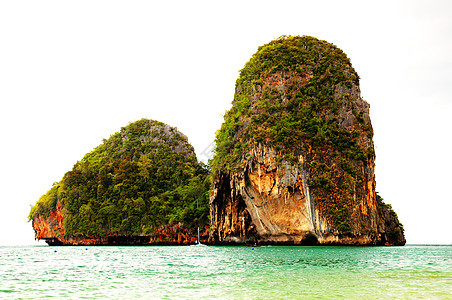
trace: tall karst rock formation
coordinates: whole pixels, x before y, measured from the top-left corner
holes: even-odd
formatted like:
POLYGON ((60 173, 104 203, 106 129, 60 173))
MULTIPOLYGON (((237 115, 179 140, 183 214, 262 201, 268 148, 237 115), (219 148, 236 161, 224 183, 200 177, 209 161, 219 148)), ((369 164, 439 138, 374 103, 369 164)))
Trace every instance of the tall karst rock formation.
POLYGON ((385 204, 375 191, 373 132, 369 115, 369 104, 360 97, 359 78, 346 55, 336 46, 312 37, 291 37, 277 39, 259 48, 242 70, 236 84, 236 90, 231 109, 226 112, 221 129, 217 132, 215 155, 212 161, 214 180, 210 201, 211 227, 210 242, 222 244, 253 242, 283 244, 311 244, 404 245, 403 228, 391 207, 385 204))

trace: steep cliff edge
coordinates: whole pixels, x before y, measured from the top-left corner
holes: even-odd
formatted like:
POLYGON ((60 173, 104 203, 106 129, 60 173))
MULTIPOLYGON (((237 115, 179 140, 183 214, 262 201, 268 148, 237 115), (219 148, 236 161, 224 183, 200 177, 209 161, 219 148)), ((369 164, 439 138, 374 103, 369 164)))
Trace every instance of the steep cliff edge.
POLYGON ((232 108, 226 113, 224 122, 216 137, 215 155, 212 161, 212 168, 215 175, 210 201, 211 228, 210 241, 214 243, 241 243, 252 242, 286 244, 304 244, 403 245, 405 241, 402 228, 395 213, 377 197, 375 189, 373 132, 369 115, 369 105, 360 97, 359 78, 345 54, 332 44, 310 37, 283 37, 261 47, 241 71, 236 87, 232 108))
POLYGON ((194 150, 185 136, 176 129, 158 121, 143 119, 126 126, 106 140, 74 165, 73 169, 65 174, 60 182, 54 184, 50 190, 42 196, 29 213, 36 239, 45 239, 49 244, 62 245, 132 245, 155 244, 191 244, 197 241, 197 227, 201 229, 200 235, 201 241, 207 242, 210 223, 209 217, 208 200, 209 187, 208 170, 196 160, 194 150))

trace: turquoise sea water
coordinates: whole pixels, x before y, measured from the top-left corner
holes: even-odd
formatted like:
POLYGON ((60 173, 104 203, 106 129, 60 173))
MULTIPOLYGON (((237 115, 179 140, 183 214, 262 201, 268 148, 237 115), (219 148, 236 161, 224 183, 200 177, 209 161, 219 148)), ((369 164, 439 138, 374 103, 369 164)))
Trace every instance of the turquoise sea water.
POLYGON ((236 299, 406 299, 452 299, 452 246, 359 247, 305 247, 273 246, 255 247, 179 246, 118 247, 63 247, 32 246, 28 247, 0 247, 0 298, 11 299, 32 299, 53 297, 57 299, 72 298, 125 299, 132 298, 155 299, 201 299, 205 298, 236 299))

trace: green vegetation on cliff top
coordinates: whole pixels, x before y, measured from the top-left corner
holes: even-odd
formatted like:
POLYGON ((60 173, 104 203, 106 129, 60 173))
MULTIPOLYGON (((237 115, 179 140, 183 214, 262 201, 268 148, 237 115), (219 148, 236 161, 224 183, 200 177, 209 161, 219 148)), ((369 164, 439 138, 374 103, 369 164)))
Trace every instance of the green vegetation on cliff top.
MULTIPOLYGON (((346 94, 339 100, 335 95, 337 87, 342 86, 350 92, 352 88, 358 86, 359 78, 346 55, 338 48, 330 43, 306 36, 300 37, 284 36, 261 47, 244 66, 236 83, 236 90, 231 109, 224 115, 224 122, 216 136, 215 156, 212 161, 212 170, 235 170, 240 164, 244 154, 252 144, 262 143, 271 145, 281 152, 285 159, 291 161, 295 160, 294 153, 303 146, 310 145, 314 147, 326 145, 331 146, 353 158, 364 160, 374 154, 371 150, 359 148, 352 132, 338 127, 338 115, 343 99, 350 96, 346 94)), ((350 107, 360 122, 364 123, 363 119, 350 102, 350 107)))
POLYGON ((29 220, 33 219, 39 214, 47 217, 51 211, 60 205, 65 213, 64 228, 66 237, 80 237, 118 235, 128 236, 133 235, 147 235, 153 232, 157 227, 182 222, 187 229, 196 228, 197 222, 202 226, 210 225, 209 216, 208 196, 210 184, 207 168, 197 161, 193 148, 188 142, 186 137, 174 128, 157 121, 142 119, 123 128, 112 136, 74 165, 73 169, 65 174, 62 180, 54 185, 47 193, 40 198, 29 214, 29 220))

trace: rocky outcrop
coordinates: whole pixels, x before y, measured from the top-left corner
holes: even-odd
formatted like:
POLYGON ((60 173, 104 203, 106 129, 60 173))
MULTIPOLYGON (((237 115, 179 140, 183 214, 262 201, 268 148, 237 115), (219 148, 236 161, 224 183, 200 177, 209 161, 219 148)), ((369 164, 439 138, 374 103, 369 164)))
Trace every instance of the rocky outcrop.
POLYGON ((35 239, 43 239, 52 243, 57 244, 65 242, 64 235, 64 228, 63 223, 64 219, 64 215, 61 204, 57 204, 56 208, 47 213, 48 215, 46 216, 39 214, 36 215, 34 219, 32 219, 32 226, 35 233, 35 239))
POLYGON ((377 193, 377 200, 379 212, 379 227, 378 225, 379 233, 378 240, 380 245, 385 245, 389 246, 396 245, 404 245, 406 242, 404 235, 404 230, 403 225, 399 221, 397 215, 389 204, 385 204, 382 199, 377 193))
POLYGON ((373 132, 369 115, 369 104, 361 98, 357 76, 345 54, 333 45, 310 37, 284 37, 261 47, 244 68, 238 80, 232 108, 225 114, 225 121, 217 135, 216 155, 213 160, 215 175, 210 201, 211 228, 210 242, 223 244, 257 242, 264 244, 333 245, 380 245, 384 244, 401 245, 405 243, 403 229, 391 209, 382 202, 378 202, 375 188, 373 132))

